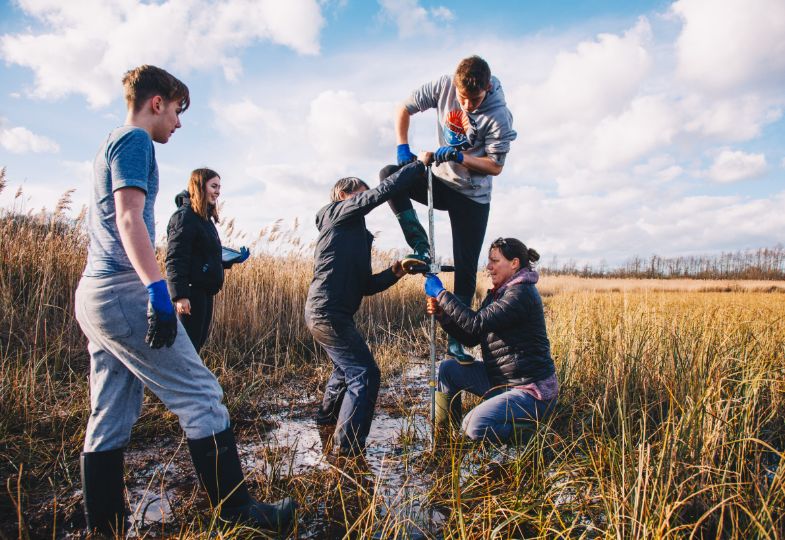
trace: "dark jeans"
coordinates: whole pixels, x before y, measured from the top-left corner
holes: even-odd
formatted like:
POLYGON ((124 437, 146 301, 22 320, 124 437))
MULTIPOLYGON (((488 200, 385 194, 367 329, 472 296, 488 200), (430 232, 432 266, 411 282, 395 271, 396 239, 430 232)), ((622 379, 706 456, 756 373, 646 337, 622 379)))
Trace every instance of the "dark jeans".
POLYGON ((352 319, 347 317, 313 317, 307 316, 306 323, 314 338, 325 350, 333 362, 334 369, 326 385, 323 400, 316 417, 317 425, 336 425, 335 440, 342 454, 355 454, 363 452, 372 421, 380 384, 380 371, 364 339, 357 329, 352 319))
POLYGON ((191 311, 191 315, 181 315, 180 319, 194 347, 198 353, 206 341, 209 333, 212 318, 213 306, 213 295, 208 294, 203 290, 191 287, 191 297, 190 295, 191 311))
MULTIPOLYGON (((453 247, 453 257, 455 269, 455 294, 471 298, 475 295, 478 261, 487 226, 490 204, 477 203, 448 186, 434 175, 433 190, 434 210, 447 210, 450 220, 453 247)), ((389 204, 396 215, 413 207, 412 199, 427 206, 427 171, 421 181, 415 182, 410 190, 390 199, 389 204)), ((389 165, 380 170, 380 181, 397 171, 400 167, 396 165, 389 165)))
POLYGON ((460 391, 467 391, 483 398, 483 402, 470 411, 462 422, 462 431, 472 440, 486 439, 498 443, 508 442, 516 436, 516 426, 543 420, 552 410, 556 400, 542 401, 521 390, 504 386, 491 387, 483 361, 476 361, 470 365, 463 365, 454 359, 446 359, 438 365, 438 390, 446 394, 460 406, 460 391))

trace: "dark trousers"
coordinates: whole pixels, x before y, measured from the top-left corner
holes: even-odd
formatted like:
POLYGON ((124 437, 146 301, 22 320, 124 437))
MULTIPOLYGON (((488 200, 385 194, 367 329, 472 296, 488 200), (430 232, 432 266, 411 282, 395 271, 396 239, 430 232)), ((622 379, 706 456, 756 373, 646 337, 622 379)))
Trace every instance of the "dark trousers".
POLYGON ((194 347, 198 353, 208 338, 212 318, 213 306, 213 299, 214 295, 208 294, 203 290, 191 287, 191 297, 190 295, 191 311, 191 315, 181 315, 180 319, 194 347))
POLYGON ((317 425, 336 425, 335 440, 342 454, 357 454, 364 450, 367 437, 371 426, 380 384, 380 371, 364 339, 357 329, 352 319, 344 316, 327 318, 306 316, 306 323, 315 339, 326 351, 333 363, 333 371, 326 385, 322 403, 317 414, 317 425))
MULTIPOLYGON (((434 210, 447 210, 450 220, 452 239, 453 257, 455 269, 455 294, 464 297, 472 298, 475 292, 478 261, 487 226, 490 204, 482 204, 474 201, 447 186, 442 180, 434 176, 433 188, 434 210)), ((389 204, 396 215, 413 207, 412 199, 427 206, 427 171, 421 181, 415 182, 410 190, 390 199, 389 204)), ((401 168, 396 165, 389 165, 380 170, 380 181, 401 168)))

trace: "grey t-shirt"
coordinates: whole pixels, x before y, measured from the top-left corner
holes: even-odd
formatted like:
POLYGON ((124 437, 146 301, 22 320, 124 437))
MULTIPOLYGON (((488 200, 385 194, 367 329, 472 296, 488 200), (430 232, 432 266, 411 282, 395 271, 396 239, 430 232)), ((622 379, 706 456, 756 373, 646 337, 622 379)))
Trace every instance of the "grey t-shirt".
POLYGON ((158 170, 152 139, 144 129, 132 126, 123 126, 112 131, 100 148, 94 160, 94 181, 88 216, 89 241, 87 263, 83 275, 87 277, 101 277, 133 269, 121 241, 116 222, 116 214, 114 192, 119 189, 129 187, 141 189, 146 195, 143 217, 152 244, 155 238, 154 205, 159 186, 158 170))

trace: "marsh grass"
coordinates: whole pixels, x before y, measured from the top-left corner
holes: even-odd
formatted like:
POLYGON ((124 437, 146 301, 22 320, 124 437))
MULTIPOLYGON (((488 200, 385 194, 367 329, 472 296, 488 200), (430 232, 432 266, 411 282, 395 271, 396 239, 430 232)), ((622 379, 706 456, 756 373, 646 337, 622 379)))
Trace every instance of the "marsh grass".
MULTIPOLYGON (((411 473, 428 478, 428 503, 448 510, 442 533, 447 538, 780 538, 785 536, 785 491, 780 463, 785 441, 785 298, 774 283, 759 287, 700 281, 660 290, 660 283, 556 281, 543 279, 548 327, 562 391, 555 413, 523 444, 499 448, 477 447, 456 441, 434 454, 422 453, 411 473)), ((73 317, 73 293, 84 264, 86 241, 80 221, 66 218, 67 196, 53 213, 23 213, 7 209, 0 217, 0 471, 4 494, 0 502, 0 531, 9 537, 60 537, 80 526, 78 458, 88 411, 86 346, 73 317)), ((267 427, 261 420, 281 405, 270 397, 292 396, 290 410, 310 407, 329 371, 328 361, 311 339, 301 319, 312 265, 303 248, 282 258, 259 250, 248 262, 228 272, 226 287, 217 298, 215 324, 203 358, 219 376, 242 439, 256 440, 267 427)), ((410 529, 385 508, 387 502, 332 470, 293 474, 287 455, 271 450, 261 456, 269 465, 265 472, 249 471, 254 493, 267 500, 292 492, 302 507, 295 535, 308 536, 309 522, 327 514, 353 537, 404 538, 410 529)), ((402 373, 411 358, 428 354, 419 278, 410 277, 386 293, 367 299, 357 318, 388 381, 402 373)), ((178 499, 178 523, 174 529, 142 531, 148 536, 245 538, 252 534, 246 530, 221 531, 192 484, 188 496, 178 499)), ((139 448, 152 441, 181 440, 176 420, 149 394, 132 440, 139 448)), ((429 435, 409 422, 398 438, 403 453, 422 447, 429 435)), ((424 383, 422 400, 400 399, 395 406, 400 416, 427 415, 424 383)), ((182 470, 190 474, 185 454, 179 451, 182 470)))

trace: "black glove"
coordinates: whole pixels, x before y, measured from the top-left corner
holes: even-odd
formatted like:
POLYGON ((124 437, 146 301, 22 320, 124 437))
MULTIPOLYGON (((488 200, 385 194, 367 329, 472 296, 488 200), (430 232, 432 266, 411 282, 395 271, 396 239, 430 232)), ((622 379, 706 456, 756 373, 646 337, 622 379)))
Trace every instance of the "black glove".
POLYGON ((158 349, 164 346, 171 347, 175 341, 177 333, 177 318, 173 313, 169 314, 153 309, 152 306, 148 306, 147 318, 148 320, 148 330, 144 341, 153 349, 158 349))

